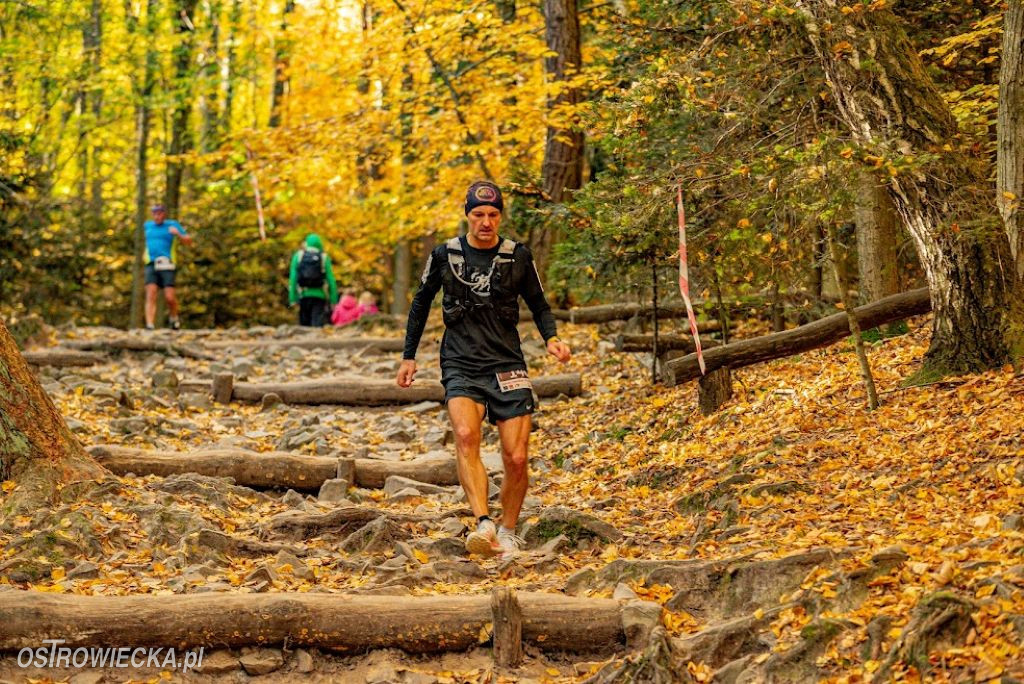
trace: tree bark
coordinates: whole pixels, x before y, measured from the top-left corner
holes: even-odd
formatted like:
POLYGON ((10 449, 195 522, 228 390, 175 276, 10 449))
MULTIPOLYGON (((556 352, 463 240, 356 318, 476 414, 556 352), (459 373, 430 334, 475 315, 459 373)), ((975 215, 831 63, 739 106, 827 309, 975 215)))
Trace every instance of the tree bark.
MULTIPOLYGON (((626 352, 654 352, 653 336, 636 334, 621 334, 614 337, 615 351, 626 352)), ((660 354, 664 352, 681 350, 690 353, 695 352, 695 344, 691 335, 661 335, 658 339, 657 353, 660 354)), ((702 348, 706 349, 722 344, 718 340, 708 337, 701 336, 702 348)))
POLYGON ((170 158, 167 165, 165 196, 164 203, 168 215, 175 218, 179 217, 181 188, 185 164, 178 156, 189 153, 193 146, 191 129, 189 121, 193 105, 193 88, 194 74, 191 66, 193 59, 195 30, 192 22, 196 17, 197 0, 177 0, 181 3, 177 6, 178 20, 176 31, 178 42, 173 51, 175 67, 173 86, 175 93, 174 99, 176 103, 172 119, 171 138, 167 153, 170 158))
POLYGON ((875 301, 900 292, 898 267, 897 240, 899 233, 898 219, 888 192, 872 175, 862 171, 857 178, 857 196, 854 215, 856 226, 859 287, 861 303, 875 301))
POLYGON ((411 278, 411 248, 408 240, 403 239, 398 241, 395 250, 393 262, 393 292, 391 313, 395 315, 407 315, 409 306, 409 293, 411 278))
POLYGON ((915 242, 928 281, 934 315, 931 344, 925 359, 925 370, 941 373, 974 372, 999 366, 1011 359, 1012 331, 1020 331, 1024 311, 1018 307, 1012 312, 1007 303, 1018 300, 1019 280, 1006 233, 983 211, 985 195, 990 196, 985 161, 966 149, 949 108, 892 10, 881 8, 842 14, 835 0, 797 0, 806 13, 806 32, 822 67, 838 114, 858 144, 871 153, 863 160, 880 167, 898 160, 914 161, 912 167, 891 174, 888 189, 896 210, 915 242))
POLYGON ((274 76, 270 107, 269 127, 274 128, 281 126, 284 99, 288 89, 291 46, 288 23, 289 16, 295 9, 295 0, 286 0, 282 12, 279 34, 275 42, 274 57, 274 76))
MULTIPOLYGON (((157 56, 154 44, 156 28, 158 23, 157 10, 157 0, 147 0, 144 39, 146 47, 141 86, 136 93, 136 134, 137 140, 135 221, 133 282, 130 315, 130 327, 140 328, 143 323, 144 265, 145 239, 144 226, 147 214, 148 194, 148 152, 151 114, 150 101, 155 82, 157 56)), ((127 0, 125 6, 129 36, 139 33, 139 21, 132 13, 131 3, 127 0)))
MULTIPOLYGON (((832 344, 845 338, 850 334, 847 312, 843 312, 786 331, 740 341, 707 350, 703 354, 707 372, 726 366, 733 369, 800 353, 832 344)), ((890 321, 927 313, 931 307, 928 288, 921 288, 887 298, 852 310, 859 324, 867 328, 878 326, 890 321)), ((665 366, 666 382, 676 385, 701 376, 695 353, 668 362, 665 366)))
POLYGON ((1020 209, 1020 203, 1024 197, 1024 44, 1024 2, 1020 0, 1008 0, 1004 21, 999 81, 999 100, 997 126, 998 149, 997 158, 997 203, 1009 241, 1010 249, 1017 266, 1016 275, 1018 279, 1024 279, 1024 213, 1020 209))
POLYGON ((518 601, 515 590, 507 586, 500 586, 492 589, 491 602, 493 633, 493 651, 495 663, 500 667, 518 667, 521 663, 523 658, 522 637, 522 624, 523 620, 522 609, 518 601))
MULTIPOLYGON (((561 203, 571 199, 572 192, 582 186, 584 150, 584 133, 575 127, 573 121, 548 125, 542 170, 544 191, 553 203, 561 203)), ((562 84, 574 78, 582 66, 581 37, 577 0, 544 0, 545 32, 547 47, 552 54, 545 58, 545 70, 550 84, 562 84)), ((531 247, 538 270, 542 275, 546 274, 552 248, 559 238, 554 225, 547 225, 531 238, 531 247)), ((557 95, 548 99, 547 107, 549 116, 558 116, 557 111, 563 108, 574 108, 581 102, 581 93, 578 87, 565 86, 557 95)))
MULTIPOLYGON (((847 315, 848 330, 852 336, 863 380, 865 384, 868 406, 869 410, 875 410, 878 406, 878 399, 873 376, 861 336, 861 329, 856 315, 847 315)), ((833 258, 834 273, 838 288, 843 297, 844 308, 848 311, 853 311, 853 300, 849 293, 849 288, 844 267, 844 260, 841 254, 835 225, 829 225, 828 230, 829 248, 833 258)))
POLYGON ((698 385, 698 406, 703 416, 710 416, 715 412, 727 401, 732 397, 733 391, 731 379, 731 370, 727 367, 720 367, 699 378, 698 385))
POLYGON ((257 339, 230 341, 215 341, 202 344, 205 349, 265 348, 273 349, 278 348, 287 349, 291 348, 308 349, 354 350, 367 348, 386 353, 402 351, 404 347, 404 340, 399 338, 367 337, 327 337, 315 335, 290 339, 257 339))
MULTIPOLYGON (((110 445, 94 445, 87 450, 94 459, 115 474, 155 475, 163 477, 186 473, 193 473, 214 477, 231 477, 241 486, 291 488, 304 491, 318 490, 326 480, 338 478, 342 470, 337 457, 312 456, 283 452, 257 452, 241 449, 201 449, 190 452, 166 452, 110 445)), ((344 461, 354 460, 354 484, 366 488, 382 488, 388 477, 396 475, 429 484, 446 486, 459 484, 454 458, 423 457, 406 461, 392 461, 377 459, 340 459, 344 461)))
MULTIPOLYGON (((621 320, 627 320, 637 317, 650 318, 652 311, 650 306, 632 303, 616 303, 568 309, 553 309, 552 313, 556 320, 565 321, 578 324, 603 323, 621 320)), ((685 306, 681 304, 658 304, 658 319, 685 318, 687 314, 685 306)), ((698 332, 718 332, 721 328, 720 322, 715 321, 698 322, 698 332)))
POLYGON ((55 348, 41 351, 25 352, 23 356, 27 363, 37 366, 64 367, 87 367, 106 361, 105 356, 98 353, 67 349, 55 348))
MULTIPOLYGON (((339 652, 362 652, 382 648, 398 648, 412 654, 467 650, 478 645, 482 628, 493 619, 489 594, 415 597, 369 596, 307 593, 102 596, 58 595, 24 591, 9 592, 0 604, 0 650, 9 651, 39 647, 43 640, 59 634, 65 647, 105 647, 113 644, 126 647, 240 647, 249 645, 284 644, 316 647, 339 652)), ((546 651, 588 652, 617 650, 625 644, 620 602, 610 599, 569 597, 559 594, 518 593, 523 614, 522 633, 524 640, 546 651)))
POLYGON ((224 79, 224 105, 220 135, 226 138, 231 134, 233 121, 235 86, 237 63, 236 39, 242 11, 241 0, 233 0, 229 20, 229 32, 227 41, 226 72, 224 79))
POLYGON ((34 512, 53 501, 61 485, 76 480, 99 477, 105 472, 88 455, 70 431, 60 413, 43 389, 18 349, 4 322, 0 318, 0 481, 13 480, 17 485, 0 506, 0 527, 7 527, 15 517, 34 512))
POLYGON ((177 344, 166 340, 152 339, 144 339, 126 336, 122 338, 83 340, 69 340, 64 343, 67 348, 83 351, 93 351, 97 350, 110 351, 153 352, 175 355, 201 360, 216 360, 211 354, 181 344, 177 344))
POLYGON ((222 10, 221 0, 207 0, 207 8, 210 24, 209 35, 204 54, 204 62, 202 66, 202 95, 200 103, 201 128, 200 149, 205 153, 211 152, 219 145, 220 133, 222 129, 219 96, 219 86, 220 80, 218 55, 220 39, 220 22, 222 10))
MULTIPOLYGON (((351 381, 326 378, 316 381, 281 383, 236 383, 232 399, 238 401, 259 402, 267 394, 276 394, 287 404, 317 404, 378 405, 416 403, 424 401, 444 401, 444 389, 439 381, 419 381, 409 388, 400 388, 391 381, 381 380, 351 381)), ((571 373, 532 378, 533 388, 538 397, 577 396, 582 392, 582 379, 579 373, 571 373)), ((183 382, 180 387, 199 387, 211 392, 210 382, 200 382, 183 382)))

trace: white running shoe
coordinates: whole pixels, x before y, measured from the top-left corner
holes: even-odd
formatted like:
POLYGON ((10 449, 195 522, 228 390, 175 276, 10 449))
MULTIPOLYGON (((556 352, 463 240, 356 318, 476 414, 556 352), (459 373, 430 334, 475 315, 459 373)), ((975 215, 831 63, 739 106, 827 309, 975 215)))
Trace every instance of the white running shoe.
POLYGON ((509 559, 515 557, 522 549, 525 544, 524 539, 515 534, 514 530, 507 530, 503 527, 498 529, 497 536, 498 541, 502 549, 502 559, 509 559))
POLYGON ((490 557, 496 556, 503 553, 503 548, 498 539, 496 526, 492 520, 485 520, 479 523, 476 530, 467 535, 465 546, 469 553, 490 557))

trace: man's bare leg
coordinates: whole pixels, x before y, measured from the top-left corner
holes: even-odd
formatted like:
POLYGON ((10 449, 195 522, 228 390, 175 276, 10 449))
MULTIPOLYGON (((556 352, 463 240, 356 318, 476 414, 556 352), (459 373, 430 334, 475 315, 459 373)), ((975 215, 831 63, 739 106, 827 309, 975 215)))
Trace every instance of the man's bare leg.
POLYGON ((529 414, 498 422, 497 424, 502 445, 502 455, 505 472, 500 495, 502 507, 502 526, 509 530, 515 530, 528 485, 528 445, 532 422, 529 414))
POLYGON ((168 315, 172 320, 178 318, 178 312, 179 308, 178 301, 176 297, 176 289, 173 287, 166 287, 164 290, 164 294, 168 309, 168 315))
POLYGON ((480 457, 481 428, 485 407, 468 397, 454 397, 447 402, 450 420, 454 430, 458 475, 473 514, 478 517, 488 515, 488 483, 486 471, 480 457))
POLYGON ((147 327, 152 328, 155 322, 157 303, 158 286, 155 283, 145 284, 145 322, 147 327))

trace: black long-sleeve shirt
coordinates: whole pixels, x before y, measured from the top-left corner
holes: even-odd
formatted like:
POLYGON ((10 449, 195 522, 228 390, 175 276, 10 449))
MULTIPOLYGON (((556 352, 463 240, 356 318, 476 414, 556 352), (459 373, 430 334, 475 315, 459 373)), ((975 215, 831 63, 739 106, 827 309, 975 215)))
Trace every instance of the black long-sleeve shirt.
MULTIPOLYGON (((441 347, 441 368, 445 377, 453 371, 474 375, 526 368, 518 332, 515 327, 501 321, 493 306, 470 306, 458 324, 446 328, 441 347)), ((414 359, 429 313, 432 301, 443 285, 444 270, 449 269, 447 245, 439 245, 430 254, 409 312, 403 359, 414 359)), ((530 250, 520 243, 515 250, 508 280, 512 290, 527 303, 539 331, 545 341, 557 335, 556 323, 547 302, 530 250)), ((470 302, 483 304, 487 299, 477 292, 488 287, 487 274, 500 246, 489 249, 475 249, 463 238, 462 245, 466 263, 465 280, 478 284, 469 290, 470 302)), ((450 294, 462 297, 460 292, 450 294)))

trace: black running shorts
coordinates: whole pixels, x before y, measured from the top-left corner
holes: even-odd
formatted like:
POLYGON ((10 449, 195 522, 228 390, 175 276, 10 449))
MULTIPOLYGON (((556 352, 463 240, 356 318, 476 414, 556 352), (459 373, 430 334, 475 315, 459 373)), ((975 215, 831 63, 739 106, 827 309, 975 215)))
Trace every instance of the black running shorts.
POLYGON ((442 382, 445 388, 445 402, 457 397, 467 397, 485 406, 487 420, 493 424, 505 420, 533 413, 535 406, 534 394, 525 370, 498 374, 494 373, 481 376, 467 376, 456 373, 445 373, 442 382))
POLYGON ((160 288, 171 288, 175 287, 175 270, 156 270, 152 263, 145 265, 145 284, 155 284, 160 288))

